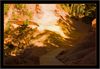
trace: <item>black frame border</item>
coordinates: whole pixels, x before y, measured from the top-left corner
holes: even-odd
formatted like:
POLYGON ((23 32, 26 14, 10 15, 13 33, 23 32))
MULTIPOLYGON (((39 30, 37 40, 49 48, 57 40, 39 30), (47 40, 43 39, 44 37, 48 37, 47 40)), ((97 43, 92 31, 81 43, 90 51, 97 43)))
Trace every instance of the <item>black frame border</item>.
POLYGON ((69 1, 64 1, 66 0, 62 1, 38 1, 40 0, 36 1, 20 1, 22 0, 18 1, 19 0, 15 1, 1 1, 1 35, 0 33, 1 37, 1 44, 0 42, 1 46, 1 68, 99 68, 99 1, 93 0, 95 1, 91 1, 85 0, 87 1, 83 0, 85 1, 71 1, 73 0, 69 1), (29 4, 33 3, 37 4, 35 3, 39 4, 37 3, 41 4, 45 4, 43 3, 48 4, 54 4, 58 3, 56 4, 67 3, 96 3, 97 5, 97 66, 46 66, 48 65, 44 66, 3 66, 3 40, 4 42, 3 36, 4 32, 3 34, 4 29, 3 28, 4 26, 3 25, 4 21, 3 16, 3 12, 4 8, 3 10, 4 6, 2 5, 6 4, 10 4, 8 3, 15 3, 15 4, 19 3, 17 4, 22 3, 20 4, 25 3, 29 3, 29 4))

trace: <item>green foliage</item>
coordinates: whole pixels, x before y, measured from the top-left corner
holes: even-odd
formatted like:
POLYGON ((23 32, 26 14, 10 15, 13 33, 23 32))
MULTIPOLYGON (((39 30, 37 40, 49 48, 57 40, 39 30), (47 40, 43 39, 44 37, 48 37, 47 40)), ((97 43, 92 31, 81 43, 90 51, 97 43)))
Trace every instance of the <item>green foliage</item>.
POLYGON ((16 19, 20 18, 20 15, 16 15, 14 11, 13 10, 12 15, 14 20, 18 20, 16 19))
POLYGON ((26 5, 24 4, 17 4, 15 5, 16 9, 18 9, 21 14, 26 15, 27 15, 28 11, 27 12, 26 5))
POLYGON ((10 21, 9 20, 7 24, 6 27, 7 25, 5 32, 5 33, 9 33, 11 24, 10 25, 10 21))
POLYGON ((96 4, 86 4, 86 9, 85 7, 86 12, 85 15, 88 16, 93 16, 92 13, 94 13, 95 15, 96 11, 96 4))
POLYGON ((21 52, 23 50, 25 50, 23 49, 29 45, 29 42, 33 34, 33 32, 30 28, 22 26, 20 27, 19 27, 13 30, 12 29, 8 32, 10 33, 5 33, 4 35, 4 39, 8 38, 9 39, 13 39, 11 41, 6 43, 5 45, 4 43, 4 54, 7 55, 11 55, 12 52, 16 52, 14 53, 17 54, 21 52), (9 38, 9 36, 10 36, 10 37, 9 38), (28 44, 28 45, 27 46, 27 44, 28 44))
POLYGON ((7 13, 9 9, 9 5, 8 4, 4 4, 4 14, 8 14, 7 13))
POLYGON ((27 20, 25 20, 23 24, 26 26, 28 26, 29 25, 29 21, 27 20))
POLYGON ((29 24, 29 21, 27 20, 25 20, 23 24, 20 29, 19 28, 20 33, 24 33, 26 29, 29 24))
POLYGON ((31 19, 32 17, 32 12, 29 12, 27 9, 25 4, 16 4, 15 6, 20 12, 21 13, 24 15, 29 16, 31 19))
POLYGON ((48 41, 55 46, 55 45, 60 47, 64 47, 69 45, 68 44, 67 45, 65 39, 60 36, 60 35, 53 32, 52 33, 48 38, 48 41))
POLYGON ((16 6, 15 4, 16 8, 20 10, 26 7, 25 4, 16 4, 16 6))
POLYGON ((32 17, 32 12, 27 12, 26 15, 28 15, 31 19, 32 17))
POLYGON ((96 4, 94 3, 92 4, 63 4, 61 5, 63 9, 71 15, 71 17, 75 17, 80 18, 87 16, 92 16, 94 14, 91 12, 95 12, 96 10, 96 4))

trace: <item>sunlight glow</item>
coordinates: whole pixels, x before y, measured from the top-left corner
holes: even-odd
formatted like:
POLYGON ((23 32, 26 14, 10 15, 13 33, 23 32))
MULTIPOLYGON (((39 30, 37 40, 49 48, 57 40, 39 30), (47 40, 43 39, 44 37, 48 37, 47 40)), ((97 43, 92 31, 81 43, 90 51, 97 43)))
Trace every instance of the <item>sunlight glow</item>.
MULTIPOLYGON (((35 22, 39 25, 38 30, 40 31, 49 30, 54 32, 60 35, 65 38, 70 38, 66 36, 60 26, 56 25, 58 24, 58 19, 59 21, 60 17, 55 15, 55 13, 58 13, 54 10, 59 10, 59 7, 58 9, 56 4, 39 4, 40 8, 39 11, 40 9, 40 13, 36 13, 33 20, 35 22)), ((64 13, 62 12, 62 13, 61 12, 60 11, 61 15, 62 15, 62 14, 63 13, 63 15, 63 16, 65 16, 64 13)), ((37 10, 38 10, 38 9, 37 8, 37 10)), ((59 13, 59 15, 60 15, 60 14, 59 13)))

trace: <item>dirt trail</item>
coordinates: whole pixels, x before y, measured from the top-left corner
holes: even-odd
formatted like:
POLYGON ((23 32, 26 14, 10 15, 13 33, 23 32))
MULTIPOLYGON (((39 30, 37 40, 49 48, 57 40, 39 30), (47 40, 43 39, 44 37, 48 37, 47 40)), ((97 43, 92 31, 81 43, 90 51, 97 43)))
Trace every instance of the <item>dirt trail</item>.
POLYGON ((49 52, 46 54, 40 57, 40 65, 65 65, 57 59, 56 58, 57 55, 61 52, 65 50, 65 48, 58 48, 54 50, 49 52))
MULTIPOLYGON (((62 47, 61 49, 61 47, 56 49, 52 51, 51 51, 44 55, 40 57, 40 65, 65 65, 65 64, 61 62, 61 61, 56 58, 57 55, 67 49, 62 47)), ((76 38, 74 37, 78 38, 74 40, 76 41, 72 41, 70 40, 73 46, 74 46, 75 43, 79 42, 80 37, 81 38, 85 38, 83 37, 88 34, 89 30, 89 26, 86 25, 86 24, 79 22, 75 20, 74 19, 75 25, 77 29, 77 30, 73 32, 76 32, 71 34, 71 38, 76 38)))

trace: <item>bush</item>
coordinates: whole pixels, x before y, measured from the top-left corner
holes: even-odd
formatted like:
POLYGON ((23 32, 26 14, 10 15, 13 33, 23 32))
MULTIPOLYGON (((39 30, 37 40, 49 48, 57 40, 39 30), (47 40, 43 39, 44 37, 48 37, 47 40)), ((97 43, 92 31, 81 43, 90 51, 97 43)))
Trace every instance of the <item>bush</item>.
POLYGON ((92 17, 96 14, 93 13, 96 13, 96 4, 94 3, 92 4, 62 4, 61 7, 67 12, 72 16, 70 17, 82 18, 86 16, 92 17))

